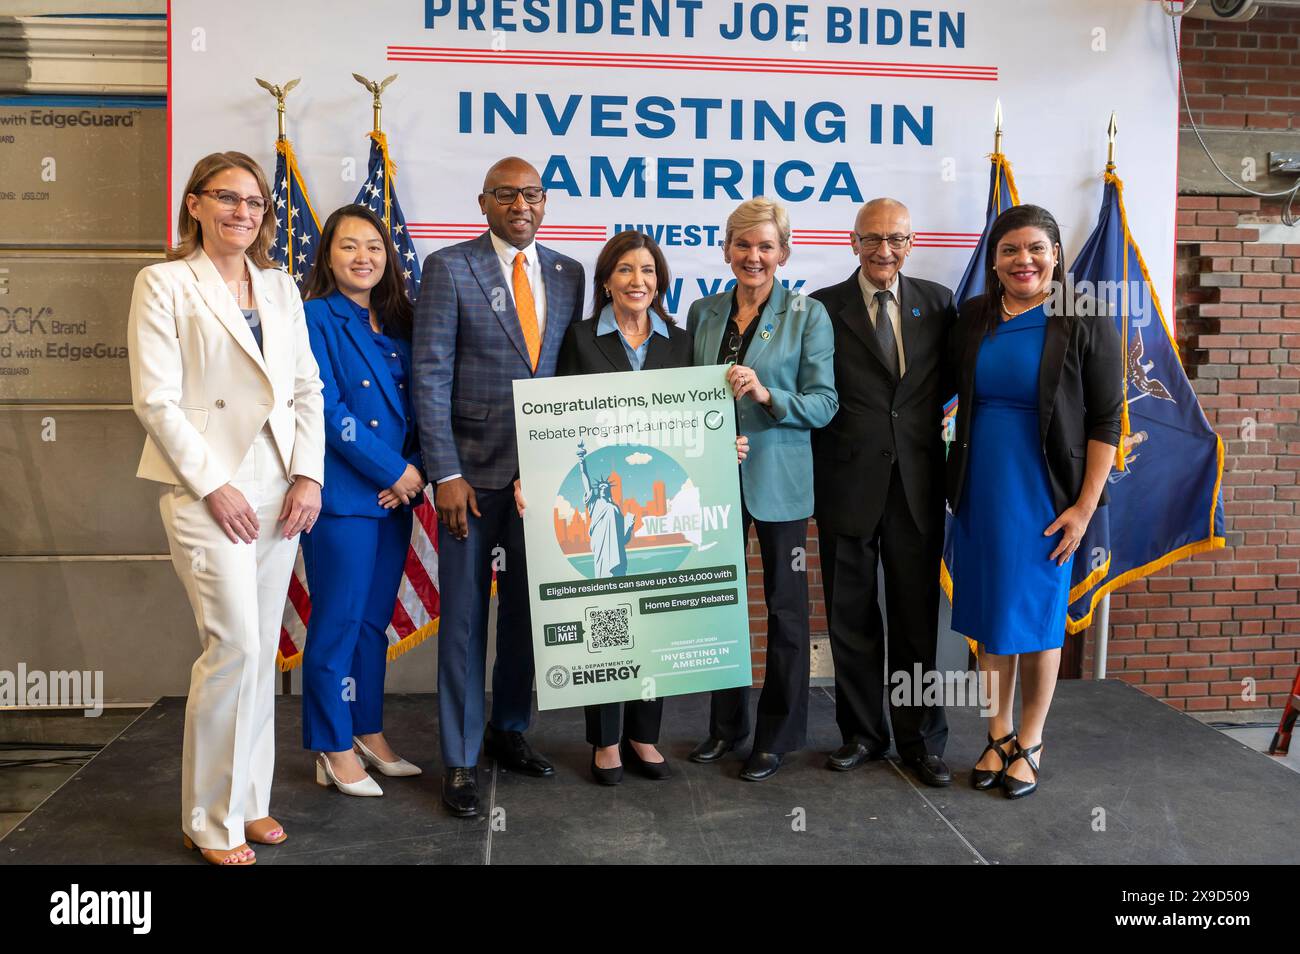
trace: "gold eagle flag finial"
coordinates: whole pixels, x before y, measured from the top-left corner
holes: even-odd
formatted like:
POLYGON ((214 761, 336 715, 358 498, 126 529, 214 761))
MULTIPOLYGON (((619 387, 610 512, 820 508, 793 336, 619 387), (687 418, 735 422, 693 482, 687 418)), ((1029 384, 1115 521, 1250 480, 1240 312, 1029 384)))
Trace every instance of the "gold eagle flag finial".
POLYGON ((373 81, 356 72, 351 74, 355 80, 372 93, 373 97, 373 127, 375 132, 379 132, 383 129, 381 125, 382 105, 381 97, 384 90, 397 78, 398 74, 393 74, 380 81, 373 81))
POLYGON ((278 139, 286 139, 285 99, 287 94, 299 84, 301 78, 296 78, 287 82, 282 86, 272 84, 265 80, 254 77, 257 84, 266 90, 277 99, 278 139))

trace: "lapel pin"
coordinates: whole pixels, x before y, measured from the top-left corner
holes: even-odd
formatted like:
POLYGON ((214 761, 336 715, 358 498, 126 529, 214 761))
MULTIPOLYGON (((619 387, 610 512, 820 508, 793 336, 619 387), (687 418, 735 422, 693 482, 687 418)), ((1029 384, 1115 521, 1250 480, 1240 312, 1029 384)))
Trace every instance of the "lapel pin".
POLYGON ((557 262, 555 266, 556 270, 558 271, 562 270, 562 266, 561 263, 557 262))
POLYGON ((919 307, 912 307, 911 313, 914 318, 919 318, 921 313, 919 307))
POLYGON ((769 340, 771 336, 771 332, 765 329, 761 333, 760 337, 764 340, 769 340))

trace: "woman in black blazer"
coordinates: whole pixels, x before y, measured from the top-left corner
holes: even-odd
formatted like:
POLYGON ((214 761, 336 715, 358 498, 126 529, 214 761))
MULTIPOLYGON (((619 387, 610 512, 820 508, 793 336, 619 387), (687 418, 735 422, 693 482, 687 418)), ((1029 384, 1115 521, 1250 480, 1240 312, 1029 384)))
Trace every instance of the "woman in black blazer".
MULTIPOLYGON (((557 376, 685 367, 692 365, 691 335, 676 326, 663 305, 663 291, 670 281, 666 260, 654 240, 641 232, 620 232, 601 249, 594 271, 594 301, 591 319, 570 324, 558 355, 557 376)), ((612 785, 621 782, 625 760, 651 779, 664 779, 671 773, 657 745, 662 712, 662 698, 624 702, 612 703, 585 706, 587 740, 593 747, 591 772, 598 783, 612 785)))
POLYGON ((947 495, 954 517, 952 532, 953 629, 980 643, 979 667, 995 706, 988 725, 988 743, 971 777, 976 789, 1001 786, 1007 798, 1025 797, 1036 789, 1044 723, 1052 700, 1064 637, 1072 559, 1098 505, 1106 502, 1105 485, 1120 437, 1124 369, 1118 333, 1112 318, 1098 313, 1096 302, 1066 300, 1059 227, 1049 212, 1024 204, 1004 211, 994 222, 987 241, 986 294, 964 302, 951 341, 951 356, 959 378, 955 437, 947 462, 947 495), (1011 725, 1017 670, 1023 677, 1022 723, 1018 731, 1011 725))
MULTIPOLYGON (((654 240, 641 232, 629 231, 616 234, 599 253, 594 272, 594 305, 590 319, 569 325, 558 356, 557 375, 604 373, 688 367, 694 362, 691 335, 677 326, 663 305, 663 291, 671 282, 666 260, 654 240)), ((662 713, 662 698, 624 702, 616 703, 585 706, 587 740, 593 747, 591 770, 597 783, 616 785, 622 780, 624 760, 650 779, 666 779, 671 773, 657 745, 662 713)), ((748 439, 737 439, 738 458, 744 459, 748 439)), ((524 505, 516 481, 516 501, 522 515, 524 505)))

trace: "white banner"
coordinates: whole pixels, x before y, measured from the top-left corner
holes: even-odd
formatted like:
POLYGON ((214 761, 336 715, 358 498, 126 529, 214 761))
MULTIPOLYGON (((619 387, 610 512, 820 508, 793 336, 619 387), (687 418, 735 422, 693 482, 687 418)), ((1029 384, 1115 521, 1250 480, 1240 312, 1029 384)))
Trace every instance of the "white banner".
POLYGON ((1100 203, 1109 113, 1119 114, 1118 171, 1126 184, 1131 230, 1144 251, 1167 315, 1172 315, 1177 129, 1176 66, 1169 20, 1152 0, 1019 0, 873 5, 702 0, 372 0, 364 4, 250 0, 170 0, 171 216, 194 160, 211 151, 239 148, 274 168, 275 103, 253 80, 303 80, 288 98, 289 131, 318 217, 351 200, 364 178, 372 98, 350 75, 399 76, 384 94, 383 123, 398 167, 397 190, 421 256, 485 230, 477 201, 486 168, 499 157, 518 154, 536 164, 550 193, 538 239, 592 266, 602 243, 622 228, 649 230, 662 245, 675 278, 668 305, 681 317, 693 299, 729 286, 733 278, 718 249, 726 216, 742 199, 764 194, 788 206, 794 231, 793 255, 778 277, 804 292, 842 280, 857 264, 846 239, 858 204, 877 195, 891 195, 910 206, 918 242, 905 272, 956 285, 984 222, 995 100, 1004 104, 1004 141, 1023 201, 1043 205, 1058 216, 1069 263, 1094 224, 1100 203))

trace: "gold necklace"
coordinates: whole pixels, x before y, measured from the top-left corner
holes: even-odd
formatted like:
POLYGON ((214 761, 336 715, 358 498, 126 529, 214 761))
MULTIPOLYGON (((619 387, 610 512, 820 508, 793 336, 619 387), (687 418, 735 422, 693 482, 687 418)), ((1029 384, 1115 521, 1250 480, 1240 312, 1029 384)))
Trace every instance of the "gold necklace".
POLYGON ((630 332, 623 328, 621 324, 617 322, 620 331, 630 344, 635 339, 644 340, 650 333, 653 328, 648 328, 645 332, 637 331, 630 332))
POLYGON ((1040 306, 1050 297, 1050 292, 1044 292, 1038 302, 1018 312, 1012 312, 1007 306, 1005 300, 1005 293, 1001 297, 1001 308, 1008 318, 1014 318, 1024 314, 1031 310, 1040 306))

